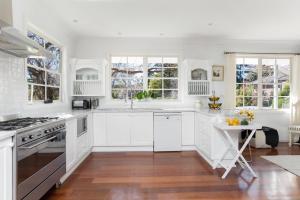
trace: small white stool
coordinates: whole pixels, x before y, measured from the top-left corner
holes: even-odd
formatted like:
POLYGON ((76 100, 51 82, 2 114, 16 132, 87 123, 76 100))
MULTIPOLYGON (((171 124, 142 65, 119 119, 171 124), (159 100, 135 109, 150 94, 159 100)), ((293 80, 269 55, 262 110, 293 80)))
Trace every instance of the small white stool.
POLYGON ((292 144, 300 145, 299 143, 295 143, 294 140, 295 135, 296 135, 300 136, 300 125, 290 125, 289 128, 289 145, 291 148, 292 144))

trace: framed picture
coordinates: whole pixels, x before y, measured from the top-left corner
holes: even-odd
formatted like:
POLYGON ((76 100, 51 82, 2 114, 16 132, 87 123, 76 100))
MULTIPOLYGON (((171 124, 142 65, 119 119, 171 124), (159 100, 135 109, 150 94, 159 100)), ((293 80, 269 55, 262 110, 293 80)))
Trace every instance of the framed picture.
POLYGON ((212 68, 212 81, 224 81, 224 66, 222 65, 213 65, 212 68))

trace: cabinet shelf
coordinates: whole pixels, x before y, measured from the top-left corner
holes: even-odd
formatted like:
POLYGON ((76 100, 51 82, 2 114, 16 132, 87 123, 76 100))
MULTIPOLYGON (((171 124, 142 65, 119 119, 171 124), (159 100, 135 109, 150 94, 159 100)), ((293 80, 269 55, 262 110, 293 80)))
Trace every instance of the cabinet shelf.
POLYGON ((73 81, 73 96, 104 96, 102 87, 103 89, 102 81, 98 80, 77 80, 73 81))

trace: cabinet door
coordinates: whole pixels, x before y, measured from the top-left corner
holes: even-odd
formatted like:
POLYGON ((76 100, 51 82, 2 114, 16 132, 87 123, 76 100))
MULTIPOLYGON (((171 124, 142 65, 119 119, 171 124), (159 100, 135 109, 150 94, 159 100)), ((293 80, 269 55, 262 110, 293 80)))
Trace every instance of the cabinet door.
POLYGON ((105 146, 107 145, 106 130, 106 114, 104 113, 94 113, 93 116, 93 146, 105 146))
POLYGON ((195 143, 194 139, 195 140, 194 136, 195 132, 195 116, 194 112, 183 112, 182 115, 182 145, 194 145, 195 143))
POLYGON ((153 113, 134 113, 133 115, 132 113, 130 118, 131 124, 131 145, 134 146, 152 146, 153 144, 153 113))
POLYGON ((76 147, 77 129, 77 119, 74 119, 66 121, 66 165, 67 171, 74 165, 76 158, 76 147))
POLYGON ((9 138, 2 141, 0 141, 0 190, 0 199, 7 200, 11 200, 13 197, 13 186, 12 188, 13 182, 13 165, 12 167, 13 159, 13 150, 12 152, 13 143, 12 138, 9 138))
POLYGON ((107 113, 106 116, 106 132, 107 142, 108 146, 130 146, 131 141, 130 138, 130 118, 128 113, 107 113))

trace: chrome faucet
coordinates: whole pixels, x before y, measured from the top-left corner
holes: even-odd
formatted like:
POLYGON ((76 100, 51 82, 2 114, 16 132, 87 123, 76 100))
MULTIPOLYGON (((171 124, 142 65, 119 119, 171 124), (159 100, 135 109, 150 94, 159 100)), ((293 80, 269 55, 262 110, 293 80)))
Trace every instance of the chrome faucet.
POLYGON ((133 90, 131 86, 130 88, 130 97, 131 103, 130 101, 131 105, 130 103, 130 109, 133 109, 133 90))

